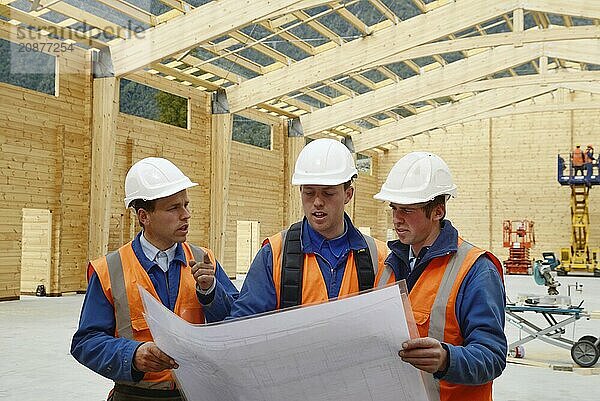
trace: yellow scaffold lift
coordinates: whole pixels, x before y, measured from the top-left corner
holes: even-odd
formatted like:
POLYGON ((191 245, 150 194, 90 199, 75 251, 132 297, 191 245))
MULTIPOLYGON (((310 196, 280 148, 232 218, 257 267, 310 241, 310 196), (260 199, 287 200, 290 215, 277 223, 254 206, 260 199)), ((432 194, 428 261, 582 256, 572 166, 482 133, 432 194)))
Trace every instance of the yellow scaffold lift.
POLYGON ((564 158, 558 155, 558 182, 564 186, 570 186, 571 192, 570 206, 571 216, 571 242, 570 247, 561 248, 560 257, 561 264, 556 269, 558 275, 565 275, 570 272, 587 272, 592 273, 596 276, 600 276, 598 261, 600 250, 590 248, 589 243, 590 226, 589 207, 589 196, 591 188, 596 185, 600 185, 600 177, 597 164, 593 164, 588 168, 574 168, 571 162, 567 164, 564 158), (583 174, 577 175, 578 171, 583 174))

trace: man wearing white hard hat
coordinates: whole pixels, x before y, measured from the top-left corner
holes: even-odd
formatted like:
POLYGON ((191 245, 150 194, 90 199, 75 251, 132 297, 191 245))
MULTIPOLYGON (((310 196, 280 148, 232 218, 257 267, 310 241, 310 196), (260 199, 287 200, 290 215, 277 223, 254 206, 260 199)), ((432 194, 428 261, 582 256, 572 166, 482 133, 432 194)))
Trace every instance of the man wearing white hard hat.
POLYGON ((505 313, 505 294, 500 261, 492 254, 476 247, 461 238, 457 231, 445 217, 447 200, 457 194, 448 165, 439 156, 425 152, 412 152, 401 158, 392 168, 376 199, 388 202, 392 210, 394 228, 399 239, 388 243, 391 252, 386 262, 397 271, 400 279, 406 279, 411 304, 420 337, 403 343, 399 354, 402 359, 425 372, 426 385, 432 401, 492 400, 492 381, 501 374, 506 365, 507 343, 504 333, 505 313))
POLYGON ((233 305, 231 317, 240 317, 304 304, 320 302, 395 282, 396 278, 392 270, 383 264, 388 253, 385 244, 361 233, 353 224, 343 208, 352 198, 354 191, 352 181, 358 174, 352 154, 341 142, 330 139, 318 139, 306 145, 300 153, 296 162, 292 183, 299 186, 305 218, 289 228, 266 239, 252 262, 239 296, 233 305))
POLYGON ((132 241, 101 258, 90 262, 88 266, 88 287, 83 305, 78 329, 72 340, 71 353, 81 364, 116 382, 109 396, 110 401, 135 400, 163 400, 179 401, 183 399, 171 374, 171 369, 177 368, 178 364, 155 345, 144 317, 138 285, 142 286, 173 312, 190 323, 202 323, 219 319, 231 307, 225 304, 237 296, 237 291, 210 250, 187 243, 190 216, 187 189, 196 185, 171 162, 162 158, 149 157, 136 162, 128 171, 125 181, 125 207, 134 209, 142 229, 132 241), (202 303, 211 305, 203 308, 202 303))

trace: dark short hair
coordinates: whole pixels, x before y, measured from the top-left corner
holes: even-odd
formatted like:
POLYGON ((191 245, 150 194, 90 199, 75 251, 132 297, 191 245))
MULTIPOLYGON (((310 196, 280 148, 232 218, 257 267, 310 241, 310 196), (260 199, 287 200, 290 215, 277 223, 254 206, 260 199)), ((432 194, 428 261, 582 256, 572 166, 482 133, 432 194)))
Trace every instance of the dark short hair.
MULTIPOLYGON (((445 207, 446 200, 447 195, 442 194, 437 196, 432 200, 426 203, 423 207, 424 212, 427 218, 430 218, 434 208, 438 205, 444 205, 445 207)), ((442 217, 442 221, 445 216, 445 208, 444 209, 444 216, 442 217)))
POLYGON ((135 199, 130 203, 130 207, 133 207, 136 212, 136 214, 139 209, 143 209, 149 212, 153 212, 155 208, 156 200, 135 199))
MULTIPOLYGON (((130 207, 134 208, 137 217, 137 215, 139 210, 143 209, 148 212, 153 212, 155 209, 156 200, 151 200, 135 199, 130 203, 130 207)), ((141 222, 138 217, 138 222, 142 228, 145 228, 142 222, 141 222)))

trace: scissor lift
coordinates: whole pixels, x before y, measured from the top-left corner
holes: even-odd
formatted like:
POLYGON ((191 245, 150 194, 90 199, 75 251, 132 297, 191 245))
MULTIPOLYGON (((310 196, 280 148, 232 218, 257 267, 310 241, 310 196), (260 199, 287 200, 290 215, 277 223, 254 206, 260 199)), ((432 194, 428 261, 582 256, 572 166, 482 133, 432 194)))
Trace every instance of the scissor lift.
POLYGON ((530 256, 530 250, 535 243, 534 226, 534 222, 529 220, 505 220, 503 223, 503 246, 509 249, 509 258, 503 262, 506 274, 528 274, 531 272, 532 262, 530 256))
POLYGON ((571 211, 571 242, 570 247, 561 248, 560 258, 561 264, 556 270, 558 275, 565 275, 570 272, 589 272, 594 274, 594 276, 600 276, 600 271, 598 263, 599 254, 599 250, 590 248, 589 243, 590 224, 589 211, 589 194, 592 187, 596 185, 600 185, 600 174, 596 173, 588 177, 584 175, 580 176, 574 176, 572 167, 569 161, 567 170, 567 162, 558 154, 558 181, 561 185, 570 187, 571 191, 570 209, 571 211))

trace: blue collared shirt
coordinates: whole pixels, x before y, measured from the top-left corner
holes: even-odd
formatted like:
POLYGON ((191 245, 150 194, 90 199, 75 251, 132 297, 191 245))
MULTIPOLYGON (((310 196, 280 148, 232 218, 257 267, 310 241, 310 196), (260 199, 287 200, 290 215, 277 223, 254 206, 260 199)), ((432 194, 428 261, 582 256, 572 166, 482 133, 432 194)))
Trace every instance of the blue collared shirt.
MULTIPOLYGON (((330 298, 335 298, 339 294, 349 252, 353 250, 363 249, 368 246, 363 236, 352 223, 348 215, 344 215, 345 231, 342 236, 328 241, 314 230, 305 217, 302 226, 301 239, 302 253, 307 254, 315 254, 330 298)), ((272 276, 273 269, 272 248, 268 242, 259 250, 250 267, 239 296, 233 305, 231 312, 231 317, 236 318, 275 310, 277 306, 277 299, 272 276)))
MULTIPOLYGON (((79 327, 73 337, 71 345, 71 353, 78 361, 92 370, 114 381, 138 381, 142 379, 143 374, 132 369, 133 355, 142 342, 115 337, 115 329, 116 325, 113 306, 106 297, 97 274, 94 272, 90 278, 80 317, 79 327)), ((165 272, 154 262, 147 257, 140 244, 140 232, 132 242, 131 246, 139 262, 147 273, 163 304, 173 312, 176 303, 179 289, 181 265, 187 263, 182 245, 177 243, 173 258, 169 265, 169 269, 165 272)), ((207 321, 211 322, 220 320, 219 316, 224 316, 230 309, 230 304, 237 296, 237 290, 217 261, 215 276, 217 284, 214 292, 209 295, 211 299, 207 301, 204 295, 197 294, 199 301, 205 303, 211 303, 204 308, 207 321)))

